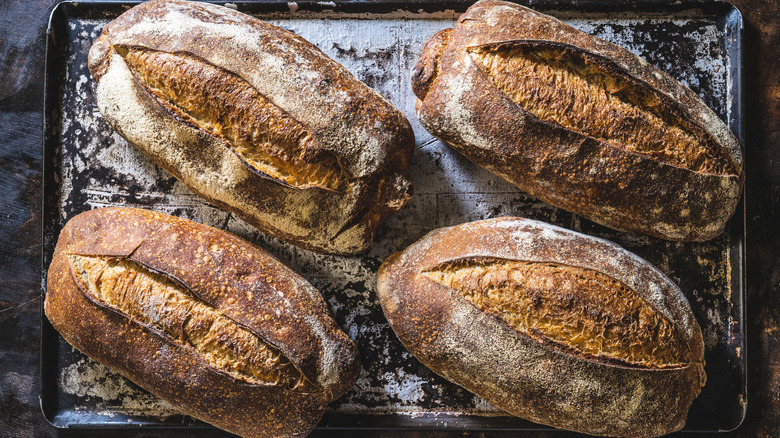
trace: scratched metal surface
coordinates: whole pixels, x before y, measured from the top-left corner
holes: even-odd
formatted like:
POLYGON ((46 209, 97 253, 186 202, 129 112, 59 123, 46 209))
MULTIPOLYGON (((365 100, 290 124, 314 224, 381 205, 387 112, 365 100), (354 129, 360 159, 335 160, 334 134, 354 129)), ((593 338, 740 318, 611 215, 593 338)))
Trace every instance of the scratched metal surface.
MULTIPOLYGON (((429 5, 396 11, 367 4, 341 13, 324 4, 238 5, 309 40, 404 111, 414 128, 417 145, 411 167, 416 193, 407 207, 385 223, 373 248, 363 257, 321 256, 266 236, 239 219, 204 202, 130 146, 102 120, 94 101, 94 86, 86 66, 88 49, 104 25, 121 10, 115 5, 61 5, 52 17, 48 53, 44 158, 44 245, 43 278, 59 231, 67 220, 82 211, 112 205, 135 206, 165 212, 231 231, 259 244, 308 279, 321 291, 339 324, 359 346, 364 368, 354 389, 332 404, 323 421, 323 427, 499 429, 528 429, 540 426, 507 416, 485 401, 431 373, 401 346, 384 318, 375 296, 376 269, 387 256, 406 247, 432 229, 495 216, 514 215, 538 219, 615 241, 647 259, 676 281, 689 299, 705 336, 708 383, 691 409, 686 430, 732 430, 743 418, 746 400, 743 328, 743 255, 744 226, 741 207, 727 232, 713 241, 693 244, 672 242, 610 230, 536 200, 464 159, 427 133, 416 120, 409 73, 427 36, 451 25, 464 6, 454 5, 455 10, 429 5)), ((686 4, 669 7, 657 2, 625 11, 587 1, 567 10, 556 10, 554 3, 533 2, 533 7, 550 12, 579 29, 625 46, 693 88, 741 137, 739 66, 740 17, 724 4, 690 8, 686 4)), ((176 412, 172 407, 75 351, 44 322, 42 337, 42 404, 46 417, 59 427, 134 427, 138 425, 206 427, 176 412)))

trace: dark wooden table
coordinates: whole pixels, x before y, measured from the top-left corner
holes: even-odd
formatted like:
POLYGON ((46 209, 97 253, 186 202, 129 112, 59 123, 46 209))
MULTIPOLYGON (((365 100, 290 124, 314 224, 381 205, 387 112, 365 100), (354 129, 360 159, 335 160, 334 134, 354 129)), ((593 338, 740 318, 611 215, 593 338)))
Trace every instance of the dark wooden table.
MULTIPOLYGON (((55 0, 6 0, 0 3, 0 437, 106 436, 105 431, 83 432, 59 431, 48 424, 41 414, 38 397, 39 367, 41 223, 41 158, 44 52, 46 24, 55 0)), ((780 3, 776 0, 732 0, 745 16, 744 58, 746 141, 747 262, 747 291, 748 407, 746 420, 738 430, 724 435, 743 437, 780 437, 780 3)), ((172 437, 227 436, 213 431, 165 433, 150 430, 110 432, 112 437, 172 437)), ((500 433, 419 432, 415 433, 377 432, 373 436, 449 437, 454 436, 496 436, 500 433)), ((351 433, 318 431, 311 436, 366 436, 365 432, 351 433)), ((568 436, 572 433, 520 433, 524 436, 568 436)))

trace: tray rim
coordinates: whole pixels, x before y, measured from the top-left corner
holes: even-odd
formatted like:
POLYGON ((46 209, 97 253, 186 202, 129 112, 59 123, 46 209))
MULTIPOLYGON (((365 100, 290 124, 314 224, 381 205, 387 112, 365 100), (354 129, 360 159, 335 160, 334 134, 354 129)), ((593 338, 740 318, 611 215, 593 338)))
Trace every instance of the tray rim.
MULTIPOLYGON (((743 70, 742 54, 743 40, 743 16, 736 6, 723 0, 638 0, 631 4, 606 0, 580 0, 576 2, 565 2, 561 0, 508 0, 548 13, 579 11, 590 8, 602 8, 598 13, 616 12, 631 13, 679 13, 683 11, 697 11, 705 15, 716 15, 719 20, 724 20, 726 65, 733 74, 729 76, 733 98, 726 111, 731 117, 730 127, 740 143, 745 162, 743 70)), ((443 412, 415 414, 402 412, 349 414, 326 411, 316 430, 397 430, 496 431, 554 431, 558 429, 525 421, 532 426, 520 425, 494 426, 496 420, 515 418, 454 414, 443 412), (389 419, 386 425, 372 426, 355 424, 364 417, 389 419)), ((295 13, 299 11, 342 14, 384 14, 405 10, 410 13, 445 12, 461 13, 475 2, 470 0, 424 0, 302 1, 258 0, 224 1, 205 0, 206 3, 235 6, 237 10, 247 13, 295 13)), ((174 430, 214 429, 209 425, 198 420, 187 422, 155 422, 115 413, 117 418, 133 418, 132 422, 80 423, 62 423, 46 409, 45 382, 56 375, 47 378, 44 356, 54 354, 44 348, 45 339, 60 336, 45 317, 44 308, 48 264, 54 245, 47 242, 47 236, 56 238, 60 231, 55 220, 53 237, 47 223, 58 216, 51 214, 46 190, 42 190, 41 203, 42 218, 41 291, 40 316, 41 320, 39 400, 44 419, 56 428, 83 429, 151 429, 174 430)), ((742 197, 728 227, 730 235, 731 289, 738 294, 730 298, 731 328, 737 327, 730 339, 741 352, 740 389, 742 411, 736 425, 729 429, 709 430, 705 432, 728 432, 739 428, 746 416, 748 400, 747 389, 747 346, 744 335, 746 316, 745 299, 746 283, 747 194, 744 190, 746 175, 743 179, 742 197), (735 312, 735 298, 739 305, 735 312)), ((67 8, 102 8, 109 14, 140 4, 142 0, 65 0, 56 4, 51 11, 47 27, 44 72, 42 164, 42 188, 51 183, 53 150, 50 144, 59 142, 52 130, 60 116, 51 111, 51 101, 62 97, 57 86, 60 73, 54 74, 54 27, 67 8), (55 99, 51 94, 51 89, 58 89, 55 99)), ((702 432, 684 428, 680 432, 702 432)), ((173 417, 191 418, 181 414, 173 417)))

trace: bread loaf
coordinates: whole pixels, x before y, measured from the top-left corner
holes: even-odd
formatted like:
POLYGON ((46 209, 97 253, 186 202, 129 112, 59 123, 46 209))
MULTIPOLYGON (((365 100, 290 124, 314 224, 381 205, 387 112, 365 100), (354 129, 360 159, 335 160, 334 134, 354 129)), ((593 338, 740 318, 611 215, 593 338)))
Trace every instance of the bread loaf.
POLYGON ((315 428, 328 403, 346 392, 355 383, 360 367, 356 345, 338 328, 319 292, 298 275, 259 248, 231 234, 186 220, 140 209, 106 208, 79 214, 69 221, 61 232, 48 273, 45 313, 49 321, 72 346, 176 407, 184 413, 246 438, 303 435, 315 428))
POLYGON ((653 438, 683 428, 689 407, 705 382, 703 336, 686 299, 674 283, 646 261, 612 243, 544 223, 520 218, 498 218, 434 230, 406 249, 385 260, 378 273, 378 295, 384 313, 400 341, 424 366, 514 415, 546 425, 594 435, 653 438))
POLYGON ((365 251, 372 243, 377 229, 386 218, 404 206, 412 193, 407 169, 415 139, 409 121, 391 104, 310 43, 294 34, 222 6, 175 0, 154 0, 135 6, 107 25, 89 52, 89 68, 97 83, 96 96, 99 111, 112 128, 193 191, 218 207, 234 213, 261 230, 302 247, 326 253, 353 254, 365 251))
POLYGON ((735 211, 743 183, 743 163, 739 143, 725 124, 690 89, 625 49, 579 31, 551 17, 505 1, 482 0, 473 5, 459 19, 455 27, 438 32, 427 41, 411 74, 419 119, 427 130, 476 163, 536 197, 609 227, 647 234, 669 240, 702 241, 717 237, 735 211))

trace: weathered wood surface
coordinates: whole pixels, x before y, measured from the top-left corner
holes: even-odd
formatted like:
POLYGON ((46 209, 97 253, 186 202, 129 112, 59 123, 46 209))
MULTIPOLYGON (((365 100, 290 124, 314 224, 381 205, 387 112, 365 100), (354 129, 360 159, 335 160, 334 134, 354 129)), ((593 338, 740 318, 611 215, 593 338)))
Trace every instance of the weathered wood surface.
MULTIPOLYGON (((0 399, 0 437, 105 436, 105 431, 57 431, 46 422, 40 411, 38 397, 38 345, 40 321, 40 238, 41 154, 44 50, 46 23, 54 0, 9 0, 0 3, 0 399)), ((761 0, 733 0, 743 13, 745 23, 744 60, 746 140, 747 259, 748 411, 744 424, 737 431, 724 435, 742 437, 780 437, 780 2, 761 0)), ((152 437, 167 436, 188 437, 227 436, 210 430, 189 432, 127 431, 111 432, 114 437, 152 437)), ((376 432, 372 436, 401 437, 506 436, 498 433, 422 432, 376 432)), ((311 436, 368 436, 366 432, 317 431, 311 436)), ((554 437, 574 435, 550 432, 517 434, 512 436, 554 437)))

